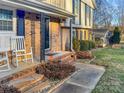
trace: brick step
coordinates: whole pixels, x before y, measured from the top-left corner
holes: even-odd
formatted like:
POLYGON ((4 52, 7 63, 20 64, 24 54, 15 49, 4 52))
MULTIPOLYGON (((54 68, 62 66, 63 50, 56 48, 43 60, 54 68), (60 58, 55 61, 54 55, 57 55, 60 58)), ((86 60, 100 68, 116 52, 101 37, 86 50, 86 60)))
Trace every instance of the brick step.
POLYGON ((29 68, 23 70, 15 73, 7 76, 3 78, 0 79, 0 83, 3 84, 5 84, 14 80, 17 80, 23 78, 27 76, 31 76, 31 75, 35 74, 35 70, 38 65, 34 65, 36 66, 33 66, 29 68))
POLYGON ((43 84, 46 80, 44 76, 45 75, 40 75, 35 73, 35 74, 30 75, 25 77, 14 80, 11 80, 8 85, 10 86, 14 86, 16 88, 20 91, 22 92, 20 93, 24 93, 24 92, 29 90, 39 85, 39 84, 43 84))
POLYGON ((51 86, 50 87, 49 81, 44 81, 46 82, 43 82, 32 88, 27 91, 23 92, 26 93, 47 93, 51 86))

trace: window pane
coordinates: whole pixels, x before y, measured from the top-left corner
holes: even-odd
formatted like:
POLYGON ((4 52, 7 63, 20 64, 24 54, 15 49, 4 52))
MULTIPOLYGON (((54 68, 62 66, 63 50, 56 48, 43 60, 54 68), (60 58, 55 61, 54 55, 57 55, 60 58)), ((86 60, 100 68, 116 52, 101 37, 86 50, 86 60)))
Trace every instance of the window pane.
POLYGON ((0 21, 0 26, 2 26, 2 21, 0 21))
POLYGON ((12 31, 12 26, 8 26, 8 31, 12 31))
POLYGON ((3 21, 3 26, 7 26, 7 21, 3 21))
POLYGON ((12 26, 12 21, 9 21, 7 22, 9 26, 12 26))
POLYGON ((13 11, 10 10, 0 9, 0 31, 12 31, 13 27, 13 11))

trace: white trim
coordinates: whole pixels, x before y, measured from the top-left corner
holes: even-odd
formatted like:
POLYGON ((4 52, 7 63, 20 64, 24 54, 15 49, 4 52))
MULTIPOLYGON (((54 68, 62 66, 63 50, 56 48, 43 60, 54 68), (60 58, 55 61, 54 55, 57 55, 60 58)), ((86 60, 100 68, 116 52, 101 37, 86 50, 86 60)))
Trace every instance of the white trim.
POLYGON ((13 23, 13 30, 11 31, 0 31, 0 34, 7 34, 12 33, 16 33, 17 30, 16 26, 17 28, 17 22, 16 13, 16 9, 11 7, 5 6, 4 6, 0 4, 0 9, 4 9, 13 11, 13 21, 12 19, 13 23))

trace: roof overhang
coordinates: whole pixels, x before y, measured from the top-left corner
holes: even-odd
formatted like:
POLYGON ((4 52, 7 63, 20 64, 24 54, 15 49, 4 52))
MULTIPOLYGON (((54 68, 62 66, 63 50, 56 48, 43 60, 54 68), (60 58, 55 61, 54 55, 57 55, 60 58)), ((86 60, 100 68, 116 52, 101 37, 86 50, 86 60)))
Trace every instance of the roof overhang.
POLYGON ((97 6, 96 5, 96 1, 94 0, 92 0, 93 6, 94 4, 94 10, 97 6))
POLYGON ((31 0, 1 0, 0 2, 4 4, 10 5, 14 7, 18 7, 16 8, 21 7, 23 9, 24 8, 36 11, 40 13, 44 13, 51 16, 56 16, 64 18, 69 17, 74 17, 75 15, 71 13, 68 12, 68 11, 60 9, 61 8, 57 8, 53 6, 51 6, 45 3, 41 3, 37 1, 31 0))
POLYGON ((96 7, 96 3, 95 0, 81 0, 81 1, 89 6, 93 9, 97 8, 96 7))

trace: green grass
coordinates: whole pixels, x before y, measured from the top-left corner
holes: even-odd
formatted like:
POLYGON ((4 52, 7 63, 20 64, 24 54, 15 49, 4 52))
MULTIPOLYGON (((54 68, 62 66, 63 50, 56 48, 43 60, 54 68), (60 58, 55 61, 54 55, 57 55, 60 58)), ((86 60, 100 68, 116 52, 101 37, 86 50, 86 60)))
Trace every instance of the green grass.
POLYGON ((124 93, 124 49, 113 49, 107 48, 105 49, 97 50, 92 53, 96 56, 96 60, 93 62, 91 63, 94 64, 102 66, 105 66, 106 70, 106 71, 101 79, 92 93, 124 93))

